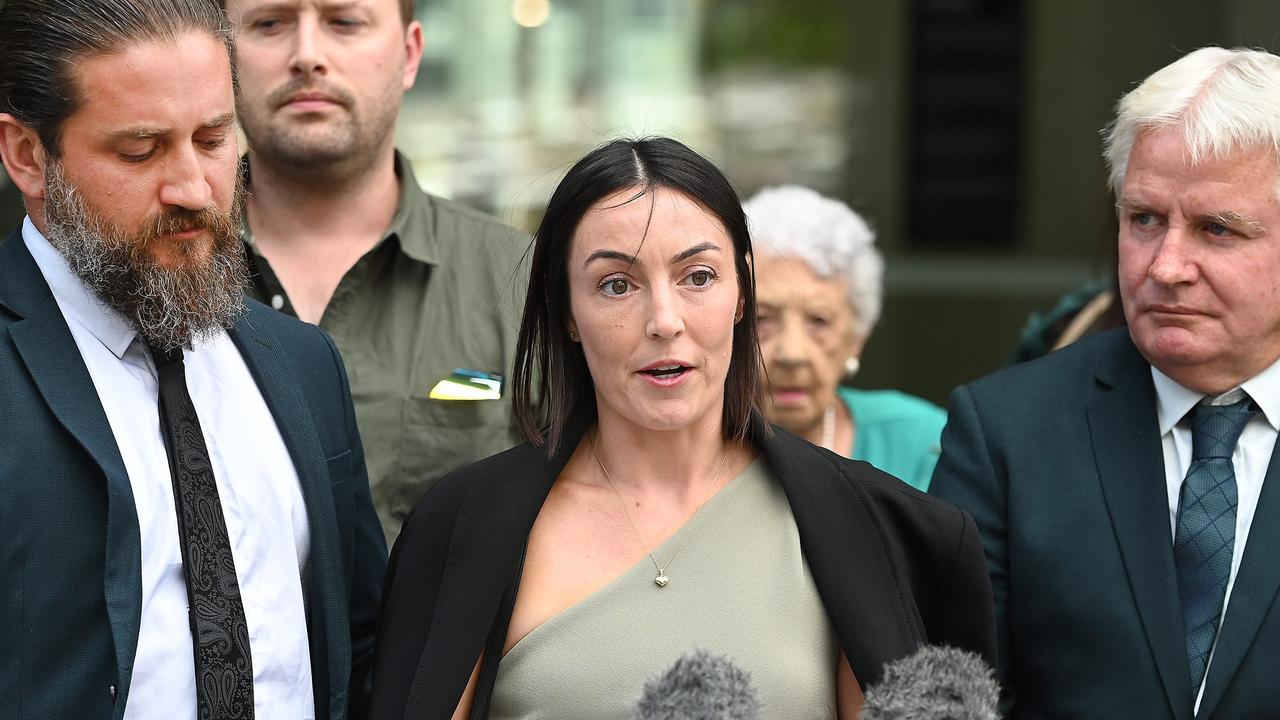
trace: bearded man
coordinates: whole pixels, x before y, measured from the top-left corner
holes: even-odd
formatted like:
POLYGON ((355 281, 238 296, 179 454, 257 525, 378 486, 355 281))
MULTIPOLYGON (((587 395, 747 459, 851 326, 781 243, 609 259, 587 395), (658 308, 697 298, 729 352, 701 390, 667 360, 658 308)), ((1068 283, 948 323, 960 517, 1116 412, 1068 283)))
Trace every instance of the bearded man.
POLYGON ((243 298, 247 267, 238 234, 240 201, 230 29, 217 6, 205 0, 7 0, 0 8, 0 158, 24 200, 28 216, 0 249, 0 575, 0 717, 126 719, 344 718, 362 714, 386 547, 371 500, 345 372, 335 346, 321 331, 243 298))
POLYGON ((471 208, 422 192, 407 157, 395 149, 394 129, 404 93, 414 84, 423 50, 423 31, 410 0, 223 0, 236 31, 240 121, 249 144, 243 170, 251 193, 244 212, 243 239, 253 273, 252 296, 284 313, 318 325, 332 335, 348 364, 358 420, 366 446, 372 495, 390 541, 426 489, 451 470, 515 445, 506 380, 510 376, 527 273, 516 270, 528 237, 471 208), (467 393, 477 378, 486 391, 467 393))

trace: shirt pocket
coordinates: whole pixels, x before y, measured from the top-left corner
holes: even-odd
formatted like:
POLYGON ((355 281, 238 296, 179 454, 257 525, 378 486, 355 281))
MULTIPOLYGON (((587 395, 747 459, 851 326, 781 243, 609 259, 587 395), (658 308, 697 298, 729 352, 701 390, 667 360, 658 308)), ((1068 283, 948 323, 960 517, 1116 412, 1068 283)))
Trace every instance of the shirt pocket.
POLYGON ((400 436, 397 449, 398 471, 380 491, 384 504, 396 521, 402 522, 424 493, 442 477, 453 470, 501 451, 512 445, 508 400, 443 401, 420 397, 404 398, 400 436))

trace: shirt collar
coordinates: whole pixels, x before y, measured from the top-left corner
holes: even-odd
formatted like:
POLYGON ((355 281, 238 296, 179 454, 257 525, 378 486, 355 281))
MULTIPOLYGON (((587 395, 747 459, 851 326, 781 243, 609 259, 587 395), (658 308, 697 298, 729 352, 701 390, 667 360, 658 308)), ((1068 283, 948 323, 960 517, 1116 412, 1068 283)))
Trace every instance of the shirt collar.
POLYGON ((123 315, 100 300, 74 273, 61 253, 54 248, 27 217, 23 222, 22 235, 24 241, 63 313, 76 321, 87 330, 118 358, 122 358, 137 335, 136 329, 123 315))
MULTIPOLYGON (((397 148, 394 157, 394 168, 399 181, 399 194, 396 211, 387 229, 379 242, 379 246, 393 239, 403 253, 410 258, 427 264, 440 265, 439 243, 434 230, 434 208, 429 197, 417 182, 410 160, 397 148)), ((256 255, 261 254, 255 245, 248 219, 248 207, 246 202, 242 209, 241 237, 256 255)), ((249 158, 246 154, 241 161, 241 170, 245 189, 251 187, 251 172, 249 158)))
POLYGON ((396 212, 383 239, 396 237, 403 252, 410 257, 421 262, 434 265, 439 265, 438 239, 435 233, 433 220, 434 208, 429 198, 417 182, 410 160, 397 149, 395 156, 395 169, 400 181, 400 194, 396 212))
MULTIPOLYGON (((1195 405, 1203 400, 1205 396, 1182 386, 1152 365, 1151 370, 1157 397, 1157 411, 1161 435, 1168 433, 1195 405)), ((1268 423, 1274 429, 1280 430, 1280 358, 1271 365, 1239 386, 1260 408, 1268 423)))

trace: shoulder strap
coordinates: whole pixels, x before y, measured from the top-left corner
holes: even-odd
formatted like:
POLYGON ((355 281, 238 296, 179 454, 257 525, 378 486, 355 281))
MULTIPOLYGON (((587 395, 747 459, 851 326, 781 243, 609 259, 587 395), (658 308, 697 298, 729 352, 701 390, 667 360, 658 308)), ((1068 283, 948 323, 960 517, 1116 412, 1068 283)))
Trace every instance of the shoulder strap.
POLYGON ((520 582, 522 577, 527 548, 527 539, 521 551, 515 572, 504 594, 485 646, 469 720, 487 720, 496 681, 497 673, 509 627, 520 582))

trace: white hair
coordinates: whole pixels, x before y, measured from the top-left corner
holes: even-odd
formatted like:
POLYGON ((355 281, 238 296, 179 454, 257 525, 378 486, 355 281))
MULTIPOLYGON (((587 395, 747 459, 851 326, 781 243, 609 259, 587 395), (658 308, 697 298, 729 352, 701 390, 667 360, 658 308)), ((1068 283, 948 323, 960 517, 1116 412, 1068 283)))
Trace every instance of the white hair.
POLYGON ((763 189, 743 205, 756 254, 795 257, 804 261, 821 277, 838 279, 844 283, 848 300, 855 317, 855 332, 864 337, 868 335, 878 320, 881 312, 884 262, 882 256, 874 246, 875 235, 864 219, 845 204, 804 187, 791 185, 763 189))
POLYGON ((1193 166, 1208 158, 1221 158, 1244 149, 1270 149, 1280 160, 1280 57, 1261 50, 1206 47, 1190 53, 1150 75, 1136 88, 1122 97, 1118 103, 1116 119, 1104 130, 1104 154, 1109 170, 1109 184, 1113 192, 1120 193, 1131 151, 1137 135, 1143 131, 1179 127, 1193 166))

